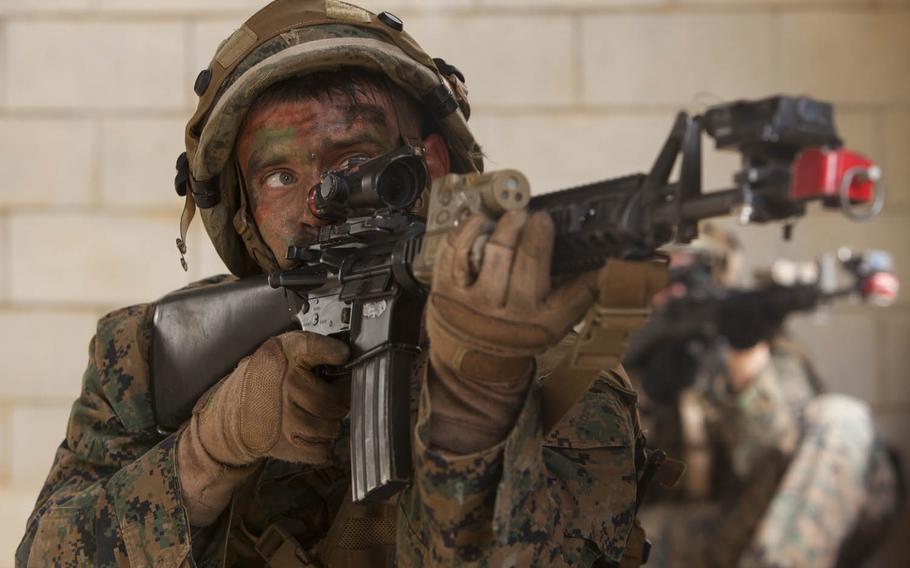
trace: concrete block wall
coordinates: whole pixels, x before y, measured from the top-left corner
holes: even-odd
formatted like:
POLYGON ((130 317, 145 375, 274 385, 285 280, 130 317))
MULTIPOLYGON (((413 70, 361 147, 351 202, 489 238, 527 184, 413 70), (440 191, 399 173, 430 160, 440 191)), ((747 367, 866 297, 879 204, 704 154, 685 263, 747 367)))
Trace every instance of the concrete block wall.
MULTIPOLYGON (((62 440, 69 407, 77 394, 95 319, 112 308, 144 301, 223 268, 197 224, 190 237, 190 273, 181 272, 174 247, 181 202, 173 192, 173 161, 181 150, 182 126, 193 110, 192 81, 222 40, 263 2, 253 0, 0 0, 0 369, 0 567, 7 566, 56 447, 62 440)), ((910 1, 898 0, 368 0, 364 7, 394 11, 426 49, 464 70, 475 110, 471 122, 487 153, 489 168, 516 167, 526 172, 538 192, 648 168, 679 107, 696 110, 719 100, 782 93, 806 93, 838 103, 838 121, 848 144, 869 153, 883 165, 888 201, 884 216, 870 225, 856 225, 835 213, 821 213, 797 225, 795 241, 784 244, 773 226, 742 230, 752 261, 762 264, 780 256, 803 258, 844 245, 892 249, 905 283, 910 278, 910 1)), ((910 385, 903 379, 910 364, 910 297, 908 293, 896 307, 881 311, 845 305, 793 325, 834 388, 864 398, 874 406, 882 431, 910 456, 910 385)), ((733 156, 714 154, 706 160, 708 186, 724 186, 737 162, 733 156)), ((901 544, 895 540, 876 562, 883 566, 897 562, 901 544)))

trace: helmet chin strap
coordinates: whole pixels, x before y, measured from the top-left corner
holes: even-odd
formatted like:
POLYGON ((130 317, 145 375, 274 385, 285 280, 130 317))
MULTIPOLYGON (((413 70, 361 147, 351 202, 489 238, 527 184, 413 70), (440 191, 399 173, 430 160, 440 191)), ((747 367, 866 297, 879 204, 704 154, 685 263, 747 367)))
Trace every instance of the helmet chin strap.
MULTIPOLYGON (((416 147, 423 147, 425 146, 419 124, 413 113, 409 113, 405 103, 401 97, 397 97, 393 94, 389 94, 389 99, 394 112, 399 134, 399 137, 402 144, 416 147)), ((427 193, 432 183, 428 175, 427 180, 427 186, 422 190, 411 210, 425 216, 426 202, 427 193)))
POLYGON ((180 254, 180 259, 181 265, 184 271, 188 271, 188 264, 186 258, 187 251, 186 240, 188 229, 195 215, 196 209, 196 205, 191 191, 187 191, 184 208, 181 215, 180 228, 180 235, 176 240, 176 245, 180 254))
POLYGON ((260 234, 250 209, 247 188, 238 160, 233 157, 232 162, 237 185, 239 189, 239 195, 240 203, 233 221, 235 229, 242 239, 248 253, 265 273, 280 269, 280 264, 274 253, 265 242, 260 234))

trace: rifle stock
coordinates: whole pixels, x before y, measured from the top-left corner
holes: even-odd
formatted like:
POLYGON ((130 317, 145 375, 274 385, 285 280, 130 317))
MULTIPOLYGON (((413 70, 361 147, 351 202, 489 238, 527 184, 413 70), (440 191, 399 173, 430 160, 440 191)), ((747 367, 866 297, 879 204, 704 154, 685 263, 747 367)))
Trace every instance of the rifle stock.
POLYGON ((173 432, 190 417, 195 401, 211 387, 232 371, 240 359, 250 354, 268 338, 295 328, 294 313, 290 311, 284 291, 272 289, 265 276, 261 276, 180 290, 164 297, 157 303, 154 315, 150 357, 153 405, 159 431, 173 432))

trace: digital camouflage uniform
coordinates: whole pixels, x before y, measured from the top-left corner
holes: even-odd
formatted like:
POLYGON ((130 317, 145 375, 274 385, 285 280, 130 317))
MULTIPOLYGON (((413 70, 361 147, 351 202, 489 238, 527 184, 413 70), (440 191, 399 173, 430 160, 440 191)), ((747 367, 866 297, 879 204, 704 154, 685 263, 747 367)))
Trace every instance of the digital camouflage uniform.
MULTIPOLYGON (((101 319, 89 350, 90 357, 79 399, 75 402, 67 431, 16 555, 17 566, 219 566, 225 556, 229 565, 256 566, 264 564, 240 534, 241 523, 254 534, 279 518, 308 547, 325 534, 349 484, 351 475, 345 463, 319 469, 269 459, 236 496, 232 506, 214 526, 199 530, 188 525, 176 472, 175 435, 159 435, 153 418, 147 365, 153 304, 121 309, 101 319)), ((419 407, 414 483, 399 499, 397 558, 399 566, 461 565, 494 566, 592 566, 599 557, 604 566, 619 561, 633 524, 635 493, 635 395, 619 373, 604 373, 546 440, 540 433, 538 389, 533 389, 513 431, 503 443, 478 454, 448 458, 426 448, 429 400, 424 389, 419 407)))
MULTIPOLYGON (((688 485, 692 490, 663 495, 642 507, 641 520, 654 544, 649 566, 853 566, 873 549, 899 506, 898 476, 894 464, 876 436, 868 405, 848 396, 819 393, 819 385, 802 354, 783 342, 773 347, 771 364, 740 394, 732 397, 719 387, 694 402, 704 413, 707 436, 695 446, 683 439, 685 406, 643 412, 643 421, 651 444, 667 448, 670 454, 704 464, 705 451, 713 463, 689 475, 705 475, 705 481, 688 485)), ((712 384, 722 385, 726 382, 720 378, 712 384)))

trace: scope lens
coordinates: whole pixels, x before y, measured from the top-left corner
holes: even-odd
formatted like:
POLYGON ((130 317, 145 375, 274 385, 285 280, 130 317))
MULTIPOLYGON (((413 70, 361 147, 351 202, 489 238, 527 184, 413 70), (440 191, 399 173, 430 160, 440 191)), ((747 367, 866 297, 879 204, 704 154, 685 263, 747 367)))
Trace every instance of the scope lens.
POLYGON ((340 177, 334 173, 328 173, 322 180, 318 188, 318 197, 325 203, 342 199, 343 196, 339 186, 343 183, 340 177))
POLYGON ((391 208, 401 208, 409 206, 415 201, 422 189, 421 176, 404 160, 396 160, 387 166, 380 176, 377 183, 377 193, 382 201, 391 208))

